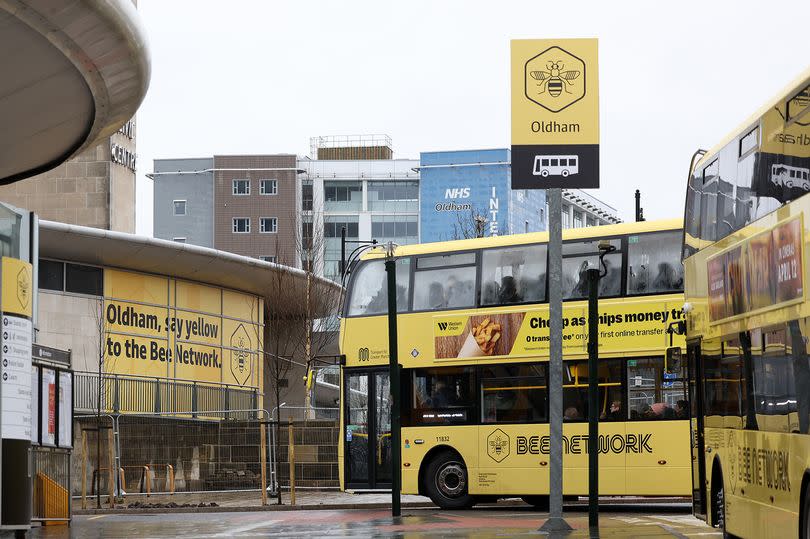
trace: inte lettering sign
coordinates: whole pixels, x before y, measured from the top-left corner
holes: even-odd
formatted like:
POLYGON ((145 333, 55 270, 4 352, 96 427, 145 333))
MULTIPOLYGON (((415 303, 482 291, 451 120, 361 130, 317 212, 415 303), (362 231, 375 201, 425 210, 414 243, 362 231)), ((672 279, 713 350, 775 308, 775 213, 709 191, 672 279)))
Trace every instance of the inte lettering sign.
POLYGON ((577 188, 599 188, 599 137, 597 39, 562 39, 558 40, 513 40, 511 45, 512 99, 512 189, 577 188))

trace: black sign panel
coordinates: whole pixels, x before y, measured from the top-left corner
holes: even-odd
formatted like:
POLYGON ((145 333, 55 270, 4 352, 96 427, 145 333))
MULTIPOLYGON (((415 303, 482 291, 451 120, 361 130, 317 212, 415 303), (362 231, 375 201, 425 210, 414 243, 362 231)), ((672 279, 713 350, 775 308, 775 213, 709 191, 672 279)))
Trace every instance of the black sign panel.
POLYGON ((513 145, 511 158, 512 164, 511 183, 512 189, 583 188, 599 188, 599 144, 585 145, 513 145))

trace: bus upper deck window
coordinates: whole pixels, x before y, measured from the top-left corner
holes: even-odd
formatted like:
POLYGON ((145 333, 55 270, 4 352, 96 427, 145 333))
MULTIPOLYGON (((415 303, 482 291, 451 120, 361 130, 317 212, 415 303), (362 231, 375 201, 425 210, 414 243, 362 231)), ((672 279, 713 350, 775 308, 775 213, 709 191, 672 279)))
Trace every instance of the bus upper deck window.
MULTIPOLYGON (((351 298, 348 309, 348 316, 375 315, 385 314, 388 308, 387 279, 383 260, 374 260, 361 265, 356 271, 351 287, 351 298)), ((403 312, 408 310, 410 275, 409 271, 410 259, 406 258, 399 258, 396 263, 397 297, 397 312, 403 312)))
POLYGON ((684 282, 684 273, 683 266, 679 258, 679 250, 680 232, 676 231, 636 235, 629 236, 628 245, 627 291, 629 295, 673 292, 682 291, 684 282))

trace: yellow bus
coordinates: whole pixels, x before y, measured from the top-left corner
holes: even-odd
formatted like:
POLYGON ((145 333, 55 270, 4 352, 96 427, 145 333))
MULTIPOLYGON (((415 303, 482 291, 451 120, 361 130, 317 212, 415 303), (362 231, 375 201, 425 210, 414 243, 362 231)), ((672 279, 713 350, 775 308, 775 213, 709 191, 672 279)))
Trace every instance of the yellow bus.
POLYGON ((730 534, 749 537, 810 538, 810 370, 807 347, 810 332, 810 306, 804 289, 808 268, 804 246, 810 238, 805 217, 810 215, 810 180, 810 69, 785 89, 712 150, 692 158, 686 198, 683 253, 686 281, 685 300, 688 372, 692 408, 694 513, 730 534))
MULTIPOLYGON (((402 369, 402 493, 427 495, 441 508, 461 508, 501 497, 520 497, 537 506, 547 503, 549 484, 548 372, 547 233, 537 233, 397 247, 395 254, 397 260, 398 352, 402 369)), ((682 316, 681 220, 676 220, 572 229, 563 232, 564 360, 564 493, 569 496, 587 494, 587 386, 587 285, 584 271, 597 264, 599 242, 608 241, 617 249, 606 256, 607 274, 600 283, 600 360, 598 372, 600 431, 600 488, 603 495, 687 495, 691 492, 688 413, 685 373, 663 368, 666 348, 672 343, 683 346, 683 338, 667 332, 682 316)), ((340 337, 342 355, 341 442, 338 446, 342 489, 391 488, 386 274, 381 250, 367 252, 350 269, 340 337)))

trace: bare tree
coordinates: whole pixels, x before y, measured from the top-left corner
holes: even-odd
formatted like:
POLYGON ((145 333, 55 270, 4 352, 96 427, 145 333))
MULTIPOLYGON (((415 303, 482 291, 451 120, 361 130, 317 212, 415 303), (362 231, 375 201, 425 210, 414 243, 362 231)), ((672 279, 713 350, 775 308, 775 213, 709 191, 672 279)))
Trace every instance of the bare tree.
MULTIPOLYGON (((338 287, 326 287, 318 284, 316 273, 318 268, 323 267, 325 247, 323 234, 313 234, 313 227, 305 221, 296 233, 294 242, 284 242, 277 236, 275 240, 275 255, 277 260, 288 265, 282 265, 268 277, 268 291, 265 300, 265 326, 263 354, 263 363, 267 379, 271 387, 265 389, 272 394, 272 403, 276 418, 280 420, 281 406, 285 398, 292 392, 304 390, 306 416, 310 418, 311 402, 310 391, 301 379, 290 379, 291 371, 297 366, 308 371, 330 347, 336 346, 337 312, 342 296, 338 287), (302 270, 289 268, 294 264, 302 266, 302 270)), ((280 450, 279 421, 274 426, 275 432, 276 456, 280 450)), ((280 488, 277 493, 277 503, 282 504, 280 488)))
MULTIPOLYGON (((98 360, 97 389, 96 440, 96 500, 97 508, 101 508, 100 487, 101 476, 100 467, 101 412, 102 406, 102 395, 106 388, 104 381, 104 368, 107 361, 107 351, 110 329, 105 314, 104 303, 104 299, 99 299, 94 312, 94 318, 95 328, 97 332, 97 339, 94 354, 98 360)), ((113 500, 114 493, 110 493, 110 499, 113 500)), ((111 468, 114 463, 110 463, 111 468)))
MULTIPOLYGON (((453 240, 476 238, 480 238, 485 236, 487 227, 491 221, 486 212, 482 212, 473 206, 468 212, 456 211, 456 221, 453 225, 452 236, 453 240)), ((505 228, 499 226, 499 234, 503 234, 507 233, 505 228)))

